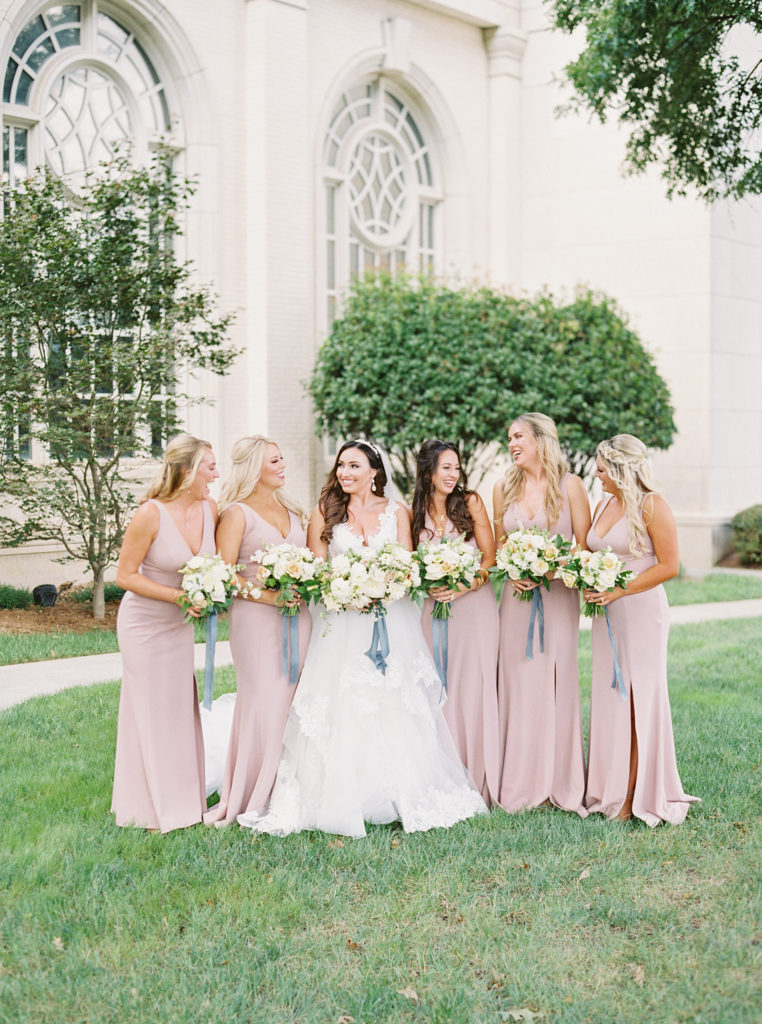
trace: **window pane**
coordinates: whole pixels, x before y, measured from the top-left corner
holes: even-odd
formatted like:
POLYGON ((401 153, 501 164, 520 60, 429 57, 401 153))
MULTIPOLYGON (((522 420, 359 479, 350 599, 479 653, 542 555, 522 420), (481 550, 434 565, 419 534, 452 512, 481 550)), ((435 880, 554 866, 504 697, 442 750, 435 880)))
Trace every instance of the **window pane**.
POLYGON ((16 38, 13 48, 13 52, 18 56, 23 58, 29 48, 39 36, 46 33, 46 27, 41 17, 37 16, 28 23, 22 30, 16 38))
POLYGON ((29 95, 33 81, 32 77, 25 71, 22 71, 17 87, 16 96, 15 98, 18 103, 23 104, 27 104, 29 95))
POLYGON ((14 59, 10 58, 7 65, 4 83, 3 98, 4 102, 11 102, 11 92, 14 78, 18 68, 18 65, 14 59))
POLYGON ((55 48, 50 38, 46 36, 30 54, 27 60, 27 66, 36 72, 48 58, 55 53, 55 48))
POLYGON ((72 22, 78 23, 80 19, 80 9, 78 5, 62 5, 49 8, 44 13, 45 20, 49 26, 55 26, 72 22))

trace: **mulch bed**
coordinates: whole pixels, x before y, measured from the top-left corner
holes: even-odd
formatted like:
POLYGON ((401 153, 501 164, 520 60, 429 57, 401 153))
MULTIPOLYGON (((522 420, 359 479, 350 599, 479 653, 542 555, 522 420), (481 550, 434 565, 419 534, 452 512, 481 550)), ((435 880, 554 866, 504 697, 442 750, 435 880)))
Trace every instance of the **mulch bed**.
POLYGON ((27 609, 0 609, 0 633, 11 634, 22 634, 64 632, 85 632, 95 629, 115 630, 118 603, 106 603, 105 620, 96 621, 93 617, 91 603, 75 601, 75 595, 79 588, 73 588, 60 594, 53 607, 32 606, 27 609))

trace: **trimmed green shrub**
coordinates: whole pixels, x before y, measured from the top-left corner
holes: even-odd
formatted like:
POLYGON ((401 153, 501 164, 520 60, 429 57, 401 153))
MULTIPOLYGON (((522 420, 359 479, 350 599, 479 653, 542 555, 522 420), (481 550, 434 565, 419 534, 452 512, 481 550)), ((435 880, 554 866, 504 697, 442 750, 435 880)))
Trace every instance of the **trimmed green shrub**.
POLYGON ((32 594, 30 590, 23 588, 18 588, 8 585, 0 585, 0 609, 26 609, 30 607, 33 601, 32 594))
POLYGON ((762 504, 750 507, 737 513, 731 521, 731 534, 734 551, 738 554, 742 564, 753 565, 762 564, 762 504))
MULTIPOLYGON (((105 603, 118 603, 124 595, 125 591, 114 583, 105 583, 104 596, 105 603)), ((77 591, 74 595, 74 600, 78 603, 88 603, 92 601, 93 593, 93 589, 90 585, 77 591)))

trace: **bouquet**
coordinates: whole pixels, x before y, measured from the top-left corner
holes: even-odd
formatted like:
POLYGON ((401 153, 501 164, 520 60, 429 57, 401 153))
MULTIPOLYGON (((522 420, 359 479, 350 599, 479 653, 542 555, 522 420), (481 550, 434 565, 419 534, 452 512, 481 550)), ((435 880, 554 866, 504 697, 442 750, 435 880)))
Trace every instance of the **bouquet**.
POLYGON ((290 685, 296 685, 299 673, 299 646, 297 617, 300 613, 300 600, 308 602, 320 600, 322 581, 327 569, 326 563, 308 548, 286 543, 269 545, 251 555, 251 561, 258 563, 257 581, 264 589, 278 589, 278 606, 283 619, 283 672, 290 685))
POLYGON ((214 668, 214 655, 217 633, 217 613, 229 606, 232 600, 240 591, 237 573, 243 566, 227 564, 219 555, 195 555, 179 569, 183 578, 181 585, 182 593, 178 603, 185 613, 185 618, 189 623, 195 617, 188 614, 192 608, 198 613, 198 617, 206 620, 206 641, 203 704, 207 709, 211 708, 213 692, 214 668))
MULTIPOLYGON (((577 548, 566 558, 559 571, 559 576, 568 588, 583 590, 589 589, 600 593, 613 590, 617 587, 624 587, 636 576, 634 572, 625 568, 625 563, 609 548, 593 552, 577 548)), ((591 617, 604 614, 607 610, 602 606, 584 601, 582 609, 584 615, 591 617)))
MULTIPOLYGON (((557 571, 562 561, 571 551, 571 543, 559 534, 552 536, 546 531, 535 527, 517 529, 507 536, 505 545, 497 550, 496 565, 489 570, 500 580, 528 580, 544 586, 549 590, 550 586, 547 573, 557 571)), ((533 591, 513 590, 519 600, 533 601, 533 591)))
POLYGON ((243 566, 227 564, 218 554, 212 555, 195 555, 179 569, 183 577, 181 585, 182 594, 178 601, 185 614, 186 621, 190 622, 194 617, 189 614, 190 609, 194 609, 200 618, 206 618, 228 607, 234 597, 239 591, 237 572, 243 566))
POLYGON ((327 565, 323 559, 316 555, 308 548, 286 543, 268 545, 251 556, 251 561, 258 563, 257 581, 263 589, 279 589, 278 602, 281 615, 294 616, 299 614, 299 601, 304 600, 307 604, 319 601, 322 591, 323 579, 327 571, 327 565))
POLYGON ((405 546, 389 541, 377 551, 365 546, 358 552, 350 549, 346 554, 337 555, 330 563, 330 572, 324 580, 322 600, 326 608, 333 611, 355 610, 375 616, 371 645, 366 655, 383 675, 387 667, 386 659, 390 651, 385 615, 388 604, 403 597, 412 589, 420 584, 420 573, 411 553, 405 546))
POLYGON ((331 560, 328 573, 321 580, 322 594, 321 599, 326 608, 331 611, 356 610, 368 614, 383 615, 387 604, 404 596, 420 582, 419 573, 411 552, 405 546, 392 542, 388 542, 377 551, 365 546, 358 552, 351 549, 344 554, 340 554, 331 560))
MULTIPOLYGON (((413 598, 428 596, 431 590, 441 588, 455 589, 462 585, 471 586, 481 563, 481 553, 461 537, 443 540, 437 544, 430 541, 422 541, 412 556, 419 569, 420 583, 410 592, 413 598)), ((452 615, 452 604, 435 601, 432 614, 434 619, 449 619, 452 615)))

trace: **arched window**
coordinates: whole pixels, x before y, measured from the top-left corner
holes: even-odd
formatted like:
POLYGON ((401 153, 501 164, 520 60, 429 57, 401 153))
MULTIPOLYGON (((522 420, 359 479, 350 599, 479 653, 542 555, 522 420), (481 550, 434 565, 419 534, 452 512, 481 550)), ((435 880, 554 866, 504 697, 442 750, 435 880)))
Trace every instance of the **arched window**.
POLYGON ((86 173, 128 149, 139 157, 169 130, 171 118, 165 86, 146 50, 130 28, 98 0, 85 0, 78 4, 50 4, 42 8, 15 37, 6 63, 3 85, 3 175, 10 184, 24 177, 32 166, 45 163, 74 189, 86 173))
POLYGON ((394 83, 379 76, 344 92, 333 110, 323 149, 323 177, 325 193, 325 328, 329 328, 335 314, 337 297, 350 278, 373 268, 400 269, 428 272, 435 268, 437 248, 437 214, 442 195, 434 155, 426 138, 420 117, 394 83))

